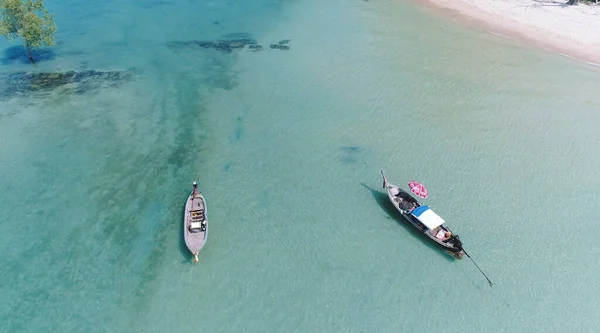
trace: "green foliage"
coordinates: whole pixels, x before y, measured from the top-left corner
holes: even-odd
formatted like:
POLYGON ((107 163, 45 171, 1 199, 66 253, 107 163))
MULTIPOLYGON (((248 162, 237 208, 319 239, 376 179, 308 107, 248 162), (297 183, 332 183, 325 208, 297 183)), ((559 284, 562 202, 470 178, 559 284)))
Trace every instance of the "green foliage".
POLYGON ((55 36, 56 26, 53 20, 53 15, 48 12, 45 8, 42 0, 0 0, 0 34, 6 37, 11 41, 18 39, 22 39, 25 47, 30 55, 32 49, 47 46, 55 46, 55 36))

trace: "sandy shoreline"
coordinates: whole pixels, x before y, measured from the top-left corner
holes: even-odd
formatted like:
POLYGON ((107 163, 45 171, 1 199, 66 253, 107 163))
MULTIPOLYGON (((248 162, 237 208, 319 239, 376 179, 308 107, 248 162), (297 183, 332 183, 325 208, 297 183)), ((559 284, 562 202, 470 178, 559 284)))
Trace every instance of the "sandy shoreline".
POLYGON ((581 4, 577 6, 564 6, 565 0, 558 1, 546 0, 418 0, 432 8, 441 10, 447 14, 483 28, 491 33, 516 37, 549 51, 557 52, 563 55, 594 65, 600 66, 600 6, 581 4))

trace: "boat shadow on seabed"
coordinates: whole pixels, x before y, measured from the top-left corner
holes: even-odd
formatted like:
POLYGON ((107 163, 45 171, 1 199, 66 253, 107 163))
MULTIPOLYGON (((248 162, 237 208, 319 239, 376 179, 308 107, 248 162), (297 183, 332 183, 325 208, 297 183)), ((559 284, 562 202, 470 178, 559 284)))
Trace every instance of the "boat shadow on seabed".
POLYGON ((455 259, 447 254, 437 246, 431 243, 430 239, 422 233, 418 232, 398 211, 392 204, 386 193, 382 192, 363 183, 360 184, 370 191, 373 198, 384 211, 388 214, 390 219, 393 219, 415 238, 420 239, 424 245, 431 249, 436 253, 440 254, 443 258, 449 262, 455 262, 455 259))

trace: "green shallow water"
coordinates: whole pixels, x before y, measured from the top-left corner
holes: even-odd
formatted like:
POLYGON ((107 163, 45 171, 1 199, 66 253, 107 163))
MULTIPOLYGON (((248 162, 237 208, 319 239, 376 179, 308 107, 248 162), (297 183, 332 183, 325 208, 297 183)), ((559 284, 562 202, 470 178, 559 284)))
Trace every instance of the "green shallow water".
MULTIPOLYGON (((596 332, 598 325, 599 270, 595 229, 598 218, 599 113, 599 73, 561 57, 524 48, 512 42, 456 26, 406 2, 320 2, 305 0, 292 2, 219 3, 149 2, 121 7, 109 2, 97 15, 89 5, 52 8, 66 21, 54 59, 39 62, 39 70, 88 68, 102 70, 135 68, 134 78, 117 88, 98 89, 79 95, 63 90, 5 98, 0 103, 0 250, 0 332, 88 331, 93 332, 434 332, 596 332), (392 209, 381 187, 381 167, 398 186, 417 178, 429 188, 431 205, 461 237, 468 251, 495 283, 492 289, 469 260, 455 261, 432 246, 392 209), (183 201, 196 177, 208 201, 210 238, 195 266, 181 242, 183 201), (175 51, 164 46, 171 40, 208 39, 239 32, 248 33, 266 48, 259 52, 175 51), (268 44, 289 38, 290 51, 270 50, 268 44), (70 16, 86 17, 87 26, 70 16)), ((1 67, 2 74, 29 67, 14 62, 1 67)))

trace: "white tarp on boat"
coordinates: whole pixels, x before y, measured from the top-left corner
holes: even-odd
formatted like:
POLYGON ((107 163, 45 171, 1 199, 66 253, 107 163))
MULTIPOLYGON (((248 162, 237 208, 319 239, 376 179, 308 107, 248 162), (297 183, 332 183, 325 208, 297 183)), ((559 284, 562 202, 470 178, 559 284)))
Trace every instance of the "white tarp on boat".
POLYGON ((439 226, 445 223, 445 220, 444 220, 429 208, 429 206, 419 206, 412 211, 412 215, 414 216, 429 229, 434 229, 439 226))

